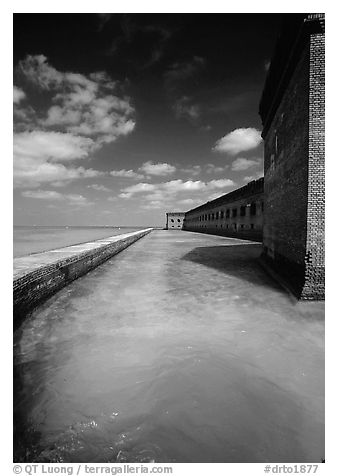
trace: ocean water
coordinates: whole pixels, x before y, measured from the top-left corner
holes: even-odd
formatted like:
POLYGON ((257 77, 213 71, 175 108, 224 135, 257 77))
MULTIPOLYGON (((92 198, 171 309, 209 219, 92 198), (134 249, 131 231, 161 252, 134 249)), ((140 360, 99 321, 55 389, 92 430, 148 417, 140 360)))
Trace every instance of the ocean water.
POLYGON ((132 232, 145 227, 106 227, 94 226, 90 227, 72 226, 14 226, 13 235, 13 251, 14 257, 19 257, 72 245, 116 235, 132 232))
POLYGON ((14 335, 15 427, 15 462, 42 462, 299 462, 320 462, 324 456, 324 302, 297 303, 266 274, 257 263, 261 245, 239 240, 186 232, 154 231, 121 253, 60 291, 28 317, 14 335))

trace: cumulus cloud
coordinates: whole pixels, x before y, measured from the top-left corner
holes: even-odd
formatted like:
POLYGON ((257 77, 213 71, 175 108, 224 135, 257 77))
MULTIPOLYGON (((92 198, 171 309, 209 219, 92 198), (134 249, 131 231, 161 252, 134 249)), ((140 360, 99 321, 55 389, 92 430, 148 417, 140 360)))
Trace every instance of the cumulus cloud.
POLYGON ((96 184, 92 184, 87 186, 89 187, 87 188, 90 188, 97 191, 107 192, 111 192, 111 189, 108 188, 103 185, 96 184))
POLYGON ((64 195, 58 192, 54 191, 45 190, 41 190, 33 191, 29 190, 21 193, 22 196, 26 198, 40 199, 45 200, 62 200, 64 199, 64 195))
POLYGON ((13 101, 15 104, 19 104, 26 96, 25 92, 21 89, 15 86, 13 88, 13 101))
POLYGON ((110 175, 114 177, 131 178, 142 179, 143 177, 143 175, 136 172, 132 170, 120 169, 122 170, 114 170, 110 171, 110 175))
POLYGON ((210 197, 210 193, 216 193, 218 196, 224 193, 224 189, 235 186, 233 180, 225 179, 214 180, 207 182, 190 180, 186 181, 179 179, 157 184, 140 183, 134 186, 125 188, 119 196, 123 198, 131 198, 136 196, 140 202, 140 206, 145 209, 175 208, 180 207, 190 208, 205 202, 210 197))
POLYGON ((228 167, 229 166, 220 167, 222 166, 217 166, 211 163, 207 163, 209 164, 206 164, 206 173, 211 174, 216 174, 223 173, 228 167))
POLYGON ((34 191, 28 190, 22 192, 21 195, 26 198, 55 201, 66 201, 73 205, 88 205, 90 204, 85 197, 79 194, 63 194, 59 192, 47 190, 40 190, 34 191))
POLYGON ((16 186, 36 187, 45 182, 53 182, 58 184, 80 178, 95 177, 101 175, 98 171, 70 165, 72 161, 82 159, 91 159, 94 153, 105 144, 116 140, 131 133, 135 126, 134 111, 130 99, 119 93, 119 83, 113 81, 105 71, 98 71, 85 75, 78 73, 59 71, 48 63, 47 58, 43 55, 29 55, 19 63, 16 70, 17 76, 35 87, 37 94, 42 94, 47 108, 40 103, 38 110, 34 110, 27 102, 22 107, 21 102, 24 98, 24 93, 18 88, 14 88, 14 125, 15 129, 14 140, 14 178, 16 186))
POLYGON ((135 194, 137 193, 148 192, 156 190, 156 185, 147 183, 139 183, 122 189, 122 193, 120 195, 121 198, 129 198, 135 194))
POLYGON ((122 198, 130 198, 137 194, 147 194, 146 199, 154 201, 155 200, 162 200, 168 196, 175 196, 177 193, 184 192, 188 193, 200 191, 208 191, 226 188, 235 185, 233 181, 229 179, 212 180, 208 182, 188 180, 187 182, 180 179, 172 180, 172 181, 155 184, 145 183, 140 183, 124 188, 119 196, 122 198))
POLYGON ((212 180, 206 183, 206 187, 209 189, 215 189, 213 188, 219 189, 217 188, 222 188, 234 185, 234 183, 232 180, 228 179, 221 179, 217 180, 212 180))
POLYGON ((202 169, 200 165, 193 165, 195 166, 190 166, 186 168, 182 168, 180 171, 181 173, 185 173, 190 175, 191 176, 196 176, 200 174, 202 169))
POLYGON ((171 165, 167 163, 156 163, 156 164, 150 161, 143 163, 143 165, 138 169, 142 172, 143 172, 148 175, 160 176, 164 176, 169 175, 175 172, 176 171, 176 167, 171 165))
POLYGON ((18 71, 29 81, 37 85, 43 89, 48 90, 61 84, 63 76, 61 72, 59 72, 54 68, 47 63, 47 58, 43 55, 27 55, 25 59, 19 62, 18 71))
POLYGON ((256 166, 261 165, 262 161, 261 159, 253 159, 241 158, 237 158, 233 163, 232 161, 231 169, 234 171, 243 171, 256 166))
POLYGON ((38 160, 65 161, 87 158, 94 145, 94 143, 92 139, 74 135, 69 133, 49 132, 37 130, 35 131, 18 133, 14 135, 14 152, 15 156, 34 158, 38 160))
POLYGON ((39 90, 49 91, 51 95, 51 104, 45 115, 38 119, 39 126, 44 128, 57 127, 64 132, 69 132, 81 135, 94 137, 99 144, 114 142, 118 137, 128 135, 135 128, 134 110, 128 97, 119 97, 118 92, 118 83, 112 81, 110 77, 103 71, 94 72, 87 76, 77 73, 59 71, 49 64, 45 55, 28 55, 24 60, 20 61, 17 70, 24 79, 32 84, 39 90))
POLYGON ((235 155, 242 151, 250 150, 256 148, 262 141, 261 135, 260 131, 254 128, 239 128, 229 133, 220 139, 216 142, 213 148, 214 151, 224 153, 228 153, 231 155, 235 155))
POLYGON ((67 181, 74 180, 80 178, 97 177, 103 173, 92 169, 85 169, 83 166, 77 167, 67 165, 70 161, 87 158, 94 144, 91 139, 73 135, 54 132, 36 131, 18 133, 14 134, 14 143, 13 147, 14 155, 14 182, 16 186, 37 187, 40 183, 67 181))

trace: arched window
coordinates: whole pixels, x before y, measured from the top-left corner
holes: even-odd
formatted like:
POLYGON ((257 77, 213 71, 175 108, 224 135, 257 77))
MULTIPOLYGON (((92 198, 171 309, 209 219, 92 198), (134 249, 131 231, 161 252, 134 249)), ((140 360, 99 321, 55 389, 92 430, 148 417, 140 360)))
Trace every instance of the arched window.
POLYGON ((256 215, 256 202, 252 202, 250 206, 250 215, 256 215))

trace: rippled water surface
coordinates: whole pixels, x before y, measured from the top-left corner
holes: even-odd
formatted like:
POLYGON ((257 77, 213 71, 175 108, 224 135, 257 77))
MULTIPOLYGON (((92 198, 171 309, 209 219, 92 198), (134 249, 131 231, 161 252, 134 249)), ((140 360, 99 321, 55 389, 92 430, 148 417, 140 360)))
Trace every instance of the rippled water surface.
POLYGON ((61 291, 30 316, 15 334, 15 461, 118 462, 265 462, 319 462, 324 456, 324 408, 323 303, 296 303, 268 277, 256 262, 261 246, 230 239, 193 233, 155 231, 87 275, 61 291))

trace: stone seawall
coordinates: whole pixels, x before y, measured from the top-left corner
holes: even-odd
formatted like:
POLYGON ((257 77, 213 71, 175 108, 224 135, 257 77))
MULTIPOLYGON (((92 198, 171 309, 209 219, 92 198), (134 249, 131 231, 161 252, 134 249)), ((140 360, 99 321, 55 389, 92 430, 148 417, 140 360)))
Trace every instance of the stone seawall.
POLYGON ((34 309, 39 304, 72 281, 85 274, 129 246, 136 241, 149 233, 153 229, 149 228, 140 231, 129 233, 80 244, 14 259, 13 288, 13 311, 15 328, 26 317, 27 313, 34 309))

